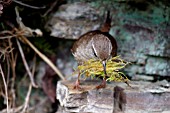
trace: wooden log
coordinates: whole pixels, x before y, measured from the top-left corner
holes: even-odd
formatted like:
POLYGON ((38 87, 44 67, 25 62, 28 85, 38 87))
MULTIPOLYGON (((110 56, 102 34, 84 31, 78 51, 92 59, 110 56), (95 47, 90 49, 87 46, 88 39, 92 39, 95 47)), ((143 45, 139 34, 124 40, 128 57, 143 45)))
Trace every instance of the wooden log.
POLYGON ((169 84, 167 81, 166 83, 162 82, 157 83, 143 82, 137 81, 139 82, 131 82, 130 84, 132 87, 127 86, 125 83, 109 83, 106 88, 97 90, 95 87, 100 84, 100 81, 90 80, 85 81, 81 81, 81 85, 83 89, 83 90, 79 91, 74 89, 73 88, 75 81, 73 80, 69 80, 71 81, 59 81, 57 85, 56 96, 60 103, 63 107, 66 112, 77 112, 82 113, 86 112, 97 113, 164 113, 168 112, 170 113, 170 91, 169 84))

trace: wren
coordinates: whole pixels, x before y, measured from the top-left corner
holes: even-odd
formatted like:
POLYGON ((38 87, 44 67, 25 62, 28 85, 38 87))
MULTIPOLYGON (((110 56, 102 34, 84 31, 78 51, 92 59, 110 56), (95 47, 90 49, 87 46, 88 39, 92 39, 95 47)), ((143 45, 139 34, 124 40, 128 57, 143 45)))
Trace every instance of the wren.
MULTIPOLYGON (((112 37, 109 33, 109 31, 111 27, 111 22, 110 13, 108 10, 106 20, 104 24, 100 30, 96 30, 88 32, 81 36, 80 37, 73 45, 72 49, 71 50, 73 55, 77 61, 78 63, 78 65, 82 65, 85 62, 91 59, 101 60, 102 61, 103 69, 105 76, 103 79, 102 83, 98 86, 95 88, 105 88, 106 86, 106 78, 107 74, 106 69, 107 60, 108 60, 113 57, 117 55, 117 45, 116 41, 113 36, 112 37)), ((80 73, 79 71, 78 78, 75 84, 74 89, 81 89, 80 84, 80 79, 79 81, 80 73)))

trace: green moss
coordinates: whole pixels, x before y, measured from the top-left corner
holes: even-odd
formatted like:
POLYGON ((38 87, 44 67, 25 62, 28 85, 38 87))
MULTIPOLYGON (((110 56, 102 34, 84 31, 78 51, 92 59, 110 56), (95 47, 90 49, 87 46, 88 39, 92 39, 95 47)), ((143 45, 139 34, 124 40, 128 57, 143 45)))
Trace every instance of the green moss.
MULTIPOLYGON (((106 69, 107 75, 107 81, 124 81, 124 82, 128 81, 128 79, 123 72, 119 71, 122 69, 128 64, 130 63, 123 60, 118 56, 112 58, 107 61, 106 69)), ((97 60, 91 59, 87 61, 82 65, 80 65, 78 66, 78 70, 79 70, 81 75, 85 75, 86 77, 90 77, 90 75, 93 79, 96 76, 100 77, 104 77, 105 75, 103 71, 103 66, 100 60, 97 60)))

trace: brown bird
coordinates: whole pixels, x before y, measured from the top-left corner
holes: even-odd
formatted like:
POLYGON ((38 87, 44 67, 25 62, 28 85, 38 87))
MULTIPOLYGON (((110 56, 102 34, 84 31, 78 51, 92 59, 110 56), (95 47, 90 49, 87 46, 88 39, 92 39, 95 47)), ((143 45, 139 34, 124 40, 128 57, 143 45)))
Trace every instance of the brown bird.
MULTIPOLYGON (((111 25, 111 23, 110 12, 108 11, 106 20, 104 24, 100 30, 97 30, 88 32, 81 36, 80 37, 73 45, 72 50, 71 48, 72 52, 73 56, 74 56, 78 63, 78 65, 82 65, 85 62, 91 59, 101 60, 103 65, 103 70, 105 74, 105 77, 103 78, 103 82, 98 86, 95 88, 105 88, 106 84, 106 77, 107 75, 106 70, 106 66, 107 60, 108 60, 113 57, 117 55, 117 44, 115 39, 108 33, 110 29, 111 25)), ((79 76, 80 78, 80 71, 78 77, 78 78, 75 84, 74 89, 81 89, 80 84, 79 76)))

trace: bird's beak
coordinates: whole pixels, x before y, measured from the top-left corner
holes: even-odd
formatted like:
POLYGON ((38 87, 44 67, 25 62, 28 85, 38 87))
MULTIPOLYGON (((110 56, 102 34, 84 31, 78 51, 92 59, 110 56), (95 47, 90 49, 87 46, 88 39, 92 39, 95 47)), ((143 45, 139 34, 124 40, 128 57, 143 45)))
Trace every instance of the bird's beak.
POLYGON ((103 61, 102 62, 104 70, 104 74, 107 75, 106 70, 106 61, 105 60, 103 61))

